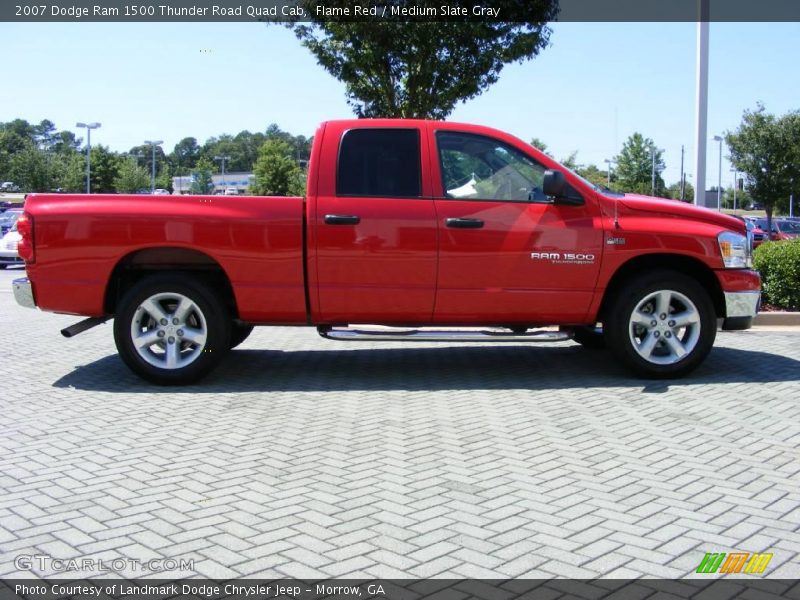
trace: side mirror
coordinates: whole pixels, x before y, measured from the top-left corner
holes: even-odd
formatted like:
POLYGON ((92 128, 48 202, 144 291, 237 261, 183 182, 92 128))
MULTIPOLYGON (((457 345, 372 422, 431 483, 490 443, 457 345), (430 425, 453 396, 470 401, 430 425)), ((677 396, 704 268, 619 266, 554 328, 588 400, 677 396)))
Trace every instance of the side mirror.
POLYGON ((561 171, 555 170, 545 170, 542 189, 545 195, 552 198, 554 204, 577 206, 584 204, 584 199, 568 184, 564 175, 561 171))
POLYGON ((555 170, 546 170, 544 174, 542 190, 547 196, 558 197, 563 196, 565 190, 567 185, 566 180, 562 172, 555 170))

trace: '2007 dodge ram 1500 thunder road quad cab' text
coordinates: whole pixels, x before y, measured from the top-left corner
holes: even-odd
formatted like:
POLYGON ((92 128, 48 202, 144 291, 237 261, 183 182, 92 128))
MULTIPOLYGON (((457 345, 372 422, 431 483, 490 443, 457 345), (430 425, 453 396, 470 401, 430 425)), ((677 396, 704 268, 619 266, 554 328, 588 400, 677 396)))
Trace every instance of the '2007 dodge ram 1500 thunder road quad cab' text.
POLYGON ((18 303, 48 311, 90 317, 62 331, 68 337, 113 317, 115 342, 122 360, 141 377, 160 384, 188 383, 206 374, 257 325, 311 325, 330 340, 367 340, 529 342, 573 339, 585 345, 605 345, 636 373, 651 377, 675 377, 691 371, 707 356, 714 342, 719 318, 727 329, 749 328, 760 299, 760 277, 751 269, 751 244, 743 221, 674 201, 611 192, 594 186, 519 139, 486 127, 446 122, 380 119, 324 122, 315 132, 305 197, 68 195, 31 195, 18 222, 19 254, 26 261, 27 277, 13 281, 18 303), (352 324, 374 324, 389 328, 363 328, 352 324))

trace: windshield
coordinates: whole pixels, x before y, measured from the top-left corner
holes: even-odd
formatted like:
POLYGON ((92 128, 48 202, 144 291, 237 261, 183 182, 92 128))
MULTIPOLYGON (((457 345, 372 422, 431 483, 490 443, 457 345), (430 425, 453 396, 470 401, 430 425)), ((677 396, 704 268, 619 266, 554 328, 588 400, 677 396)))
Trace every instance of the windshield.
POLYGON ((785 233, 800 234, 800 222, 788 221, 778 221, 778 226, 781 231, 785 233))
POLYGON ((4 227, 8 227, 16 223, 16 221, 22 213, 19 211, 10 211, 0 214, 0 225, 4 227))

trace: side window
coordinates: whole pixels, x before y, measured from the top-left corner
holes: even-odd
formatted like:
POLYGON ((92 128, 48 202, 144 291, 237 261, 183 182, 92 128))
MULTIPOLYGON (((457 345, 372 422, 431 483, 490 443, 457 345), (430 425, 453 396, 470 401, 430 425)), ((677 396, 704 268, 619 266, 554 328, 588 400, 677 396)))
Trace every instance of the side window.
POLYGON ((340 144, 337 173, 336 192, 338 196, 421 197, 421 177, 419 132, 415 129, 373 129, 355 129, 345 132, 340 144))
POLYGON ((505 143, 485 136, 440 130, 436 135, 443 185, 446 197, 468 199, 519 201, 537 200, 542 201, 546 200, 542 187, 545 168, 531 158, 505 143))

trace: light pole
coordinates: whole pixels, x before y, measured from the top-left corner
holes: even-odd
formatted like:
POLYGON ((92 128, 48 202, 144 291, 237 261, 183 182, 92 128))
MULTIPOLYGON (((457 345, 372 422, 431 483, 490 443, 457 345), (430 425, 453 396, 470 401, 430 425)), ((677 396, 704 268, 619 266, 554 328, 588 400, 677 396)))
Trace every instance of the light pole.
POLYGON ((151 187, 151 193, 154 193, 155 189, 156 160, 155 162, 156 147, 164 143, 160 140, 145 140, 144 143, 152 147, 152 164, 151 187))
POLYGON ((717 210, 720 211, 721 209, 721 178, 722 156, 722 143, 723 139, 721 136, 715 135, 712 140, 719 142, 719 160, 718 175, 717 198, 717 210))
POLYGON ((663 149, 659 149, 654 147, 650 147, 651 159, 652 166, 651 167, 651 196, 655 196, 656 180, 656 152, 663 152, 663 149))
POLYGON ((86 193, 90 194, 90 167, 91 137, 91 130, 101 127, 101 123, 97 122, 86 123, 78 122, 75 127, 87 129, 87 157, 86 180, 86 193))
POLYGON ((733 187, 733 209, 735 214, 737 208, 737 199, 738 177, 738 171, 736 167, 735 167, 730 170, 734 174, 733 187))
POLYGON ((226 155, 221 156, 215 156, 213 160, 217 160, 221 161, 221 167, 222 183, 223 191, 226 186, 225 175, 225 164, 226 160, 230 160, 230 157, 226 155))
POLYGON ((612 165, 615 161, 612 159, 604 159, 604 162, 608 165, 607 170, 607 188, 610 189, 610 183, 612 165))

